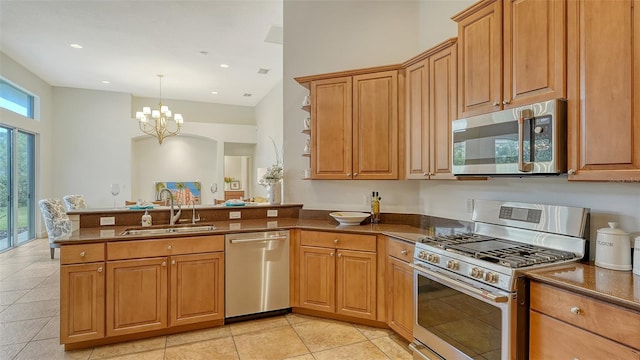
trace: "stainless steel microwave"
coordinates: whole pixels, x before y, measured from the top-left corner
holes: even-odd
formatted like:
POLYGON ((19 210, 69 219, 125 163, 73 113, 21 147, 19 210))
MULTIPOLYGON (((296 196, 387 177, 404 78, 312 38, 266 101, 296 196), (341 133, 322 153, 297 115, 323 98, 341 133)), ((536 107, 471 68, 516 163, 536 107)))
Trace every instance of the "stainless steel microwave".
POLYGON ((452 171, 455 176, 518 176, 541 175, 559 175, 567 172, 567 136, 566 99, 556 99, 501 111, 456 120, 452 122, 453 150, 452 171))

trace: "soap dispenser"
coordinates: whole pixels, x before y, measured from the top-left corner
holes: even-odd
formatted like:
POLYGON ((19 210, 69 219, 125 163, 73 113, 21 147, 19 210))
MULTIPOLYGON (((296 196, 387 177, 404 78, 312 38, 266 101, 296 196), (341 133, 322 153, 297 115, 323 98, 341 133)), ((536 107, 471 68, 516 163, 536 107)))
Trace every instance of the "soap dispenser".
POLYGON ((152 225, 152 218, 150 214, 145 209, 145 213, 142 217, 142 220, 141 224, 143 227, 147 227, 152 225))

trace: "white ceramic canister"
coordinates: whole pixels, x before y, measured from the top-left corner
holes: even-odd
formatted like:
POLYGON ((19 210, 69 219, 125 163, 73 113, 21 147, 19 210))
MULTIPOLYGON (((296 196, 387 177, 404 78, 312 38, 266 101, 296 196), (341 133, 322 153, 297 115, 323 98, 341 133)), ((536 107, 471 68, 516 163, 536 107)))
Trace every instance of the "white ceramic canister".
POLYGON ((633 257, 633 273, 637 275, 640 275, 640 236, 639 236, 635 238, 633 257))
POLYGON ((623 271, 629 271, 632 269, 631 260, 631 251, 629 234, 617 227, 617 222, 608 222, 609 228, 603 228, 597 230, 596 246, 595 265, 604 268, 623 271))

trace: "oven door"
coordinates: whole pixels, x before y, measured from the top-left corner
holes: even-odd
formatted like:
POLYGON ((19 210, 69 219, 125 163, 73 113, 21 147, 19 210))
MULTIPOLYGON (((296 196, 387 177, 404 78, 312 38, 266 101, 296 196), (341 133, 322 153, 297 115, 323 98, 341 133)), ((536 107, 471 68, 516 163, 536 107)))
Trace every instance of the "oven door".
POLYGON ((426 265, 414 264, 414 288, 415 312, 414 337, 416 341, 414 347, 414 359, 426 359, 435 360, 433 353, 444 359, 450 360, 465 359, 515 359, 515 310, 516 304, 515 295, 497 290, 488 291, 475 286, 455 273, 445 274, 428 269, 426 265))

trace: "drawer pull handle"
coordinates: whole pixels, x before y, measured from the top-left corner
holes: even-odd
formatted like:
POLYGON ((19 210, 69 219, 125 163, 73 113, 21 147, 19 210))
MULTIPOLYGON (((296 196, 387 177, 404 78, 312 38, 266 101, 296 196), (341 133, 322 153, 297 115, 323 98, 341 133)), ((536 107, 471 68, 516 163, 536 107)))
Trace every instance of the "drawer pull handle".
POLYGON ((166 267, 167 264, 164 260, 161 264, 162 267, 166 267))
POLYGON ((580 308, 576 306, 574 306, 570 308, 570 312, 573 314, 578 315, 582 313, 580 312, 582 312, 580 308))
POLYGON ((404 249, 399 252, 403 255, 407 255, 407 251, 408 250, 404 249))
POLYGON ((97 270, 97 272, 101 273, 103 270, 102 266, 101 268, 100 266, 97 270))
POLYGON ((334 242, 336 244, 340 241, 338 239, 334 239, 333 243, 334 242))
POLYGON ((80 257, 85 257, 86 253, 87 252, 84 251, 80 252, 80 257))
POLYGON ((168 245, 167 249, 170 250, 172 250, 172 245, 168 245))

